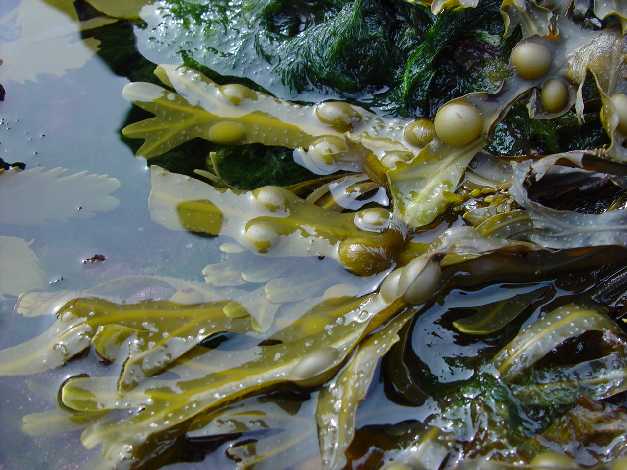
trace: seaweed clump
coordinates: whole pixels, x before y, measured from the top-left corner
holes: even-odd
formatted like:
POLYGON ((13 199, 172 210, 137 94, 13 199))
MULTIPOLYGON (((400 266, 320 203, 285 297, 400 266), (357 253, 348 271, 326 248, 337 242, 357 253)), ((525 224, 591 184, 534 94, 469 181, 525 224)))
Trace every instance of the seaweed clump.
POLYGON ((126 84, 123 96, 152 115, 123 128, 125 138, 144 140, 137 153, 152 163, 149 207, 152 220, 166 228, 220 239, 223 259, 203 269, 204 283, 159 277, 144 280, 170 288, 162 298, 130 303, 102 287, 83 292, 27 292, 19 301, 21 314, 54 314, 56 321, 39 337, 0 352, 0 375, 26 375, 57 369, 91 349, 106 366, 104 375, 74 375, 61 384, 58 410, 25 418, 25 429, 35 435, 53 419, 81 432, 84 447, 100 447, 104 465, 116 468, 150 467, 175 460, 176 444, 206 439, 231 443, 226 455, 243 466, 312 460, 330 469, 351 466, 364 459, 376 466, 438 468, 455 462, 471 468, 492 460, 507 464, 605 465, 623 455, 627 342, 623 317, 627 231, 625 199, 625 94, 622 32, 609 14, 603 29, 590 29, 577 20, 569 8, 505 0, 500 6, 503 23, 490 26, 496 6, 491 0, 478 5, 434 2, 430 9, 415 2, 335 1, 289 3, 276 0, 197 3, 167 0, 147 12, 146 22, 167 21, 165 31, 154 47, 163 48, 185 31, 177 50, 187 54, 188 66, 163 63, 155 69, 156 80, 126 84), (423 408, 386 430, 403 436, 373 449, 359 449, 358 412, 366 405, 380 367, 390 395, 423 408), (445 311, 429 326, 443 333, 420 336, 426 342, 456 335, 463 354, 444 354, 438 368, 413 347, 412 322, 436 315, 446 300, 500 282, 505 295, 475 308, 445 311), (182 175, 153 164, 197 138, 211 144, 206 166, 182 175), (473 37, 469 62, 488 80, 468 79, 454 86, 444 54, 473 37), (600 269, 609 287, 600 289, 565 289, 559 277, 600 269), (559 205, 551 195, 582 193, 599 196, 592 210, 585 201, 559 205), (587 114, 594 135, 570 143, 567 137, 587 114), (311 90, 329 92, 324 101, 306 102, 311 90), (233 168, 258 160, 251 175, 233 168), (191 62, 216 69, 208 74, 189 66, 191 62), (599 422, 607 428, 601 438, 592 431, 599 422), (595 89, 584 94, 590 76, 595 89), (595 348, 579 347, 594 338, 595 348), (442 371, 466 371, 462 377, 442 371))

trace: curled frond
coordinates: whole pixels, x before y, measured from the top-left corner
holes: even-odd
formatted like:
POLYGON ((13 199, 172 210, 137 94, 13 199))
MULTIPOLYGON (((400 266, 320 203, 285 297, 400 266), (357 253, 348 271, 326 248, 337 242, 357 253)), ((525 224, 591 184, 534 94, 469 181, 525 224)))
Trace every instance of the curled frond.
POLYGON ((545 356, 550 351, 568 339, 575 338, 588 331, 600 331, 604 333, 607 341, 624 348, 626 344, 622 331, 611 319, 604 314, 595 310, 574 305, 568 305, 555 309, 519 332, 515 338, 495 356, 494 363, 502 377, 506 380, 512 380, 545 356))

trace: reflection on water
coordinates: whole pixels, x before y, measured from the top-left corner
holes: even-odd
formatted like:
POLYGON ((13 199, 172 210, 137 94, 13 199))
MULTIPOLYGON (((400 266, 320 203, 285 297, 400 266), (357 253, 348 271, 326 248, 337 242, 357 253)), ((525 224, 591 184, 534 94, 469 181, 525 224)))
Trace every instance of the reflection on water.
MULTIPOLYGON (((177 276, 202 281, 200 273, 204 266, 219 260, 218 243, 188 234, 171 232, 151 222, 147 205, 149 178, 145 161, 134 157, 132 150, 120 139, 119 129, 130 107, 119 92, 128 80, 115 74, 101 57, 93 54, 102 42, 91 35, 96 22, 80 25, 72 1, 1 1, 0 8, 0 80, 7 95, 0 105, 0 158, 8 162, 23 161, 29 171, 45 172, 61 166, 68 175, 86 171, 94 175, 106 175, 119 181, 120 189, 110 188, 119 205, 113 210, 84 217, 90 206, 90 190, 99 183, 79 179, 85 186, 72 193, 67 191, 72 182, 52 178, 23 185, 14 198, 2 196, 0 235, 26 240, 44 274, 45 290, 57 295, 70 291, 82 291, 121 277, 141 275, 177 276), (85 265, 80 261, 95 254, 104 254, 107 261, 85 265), (28 222, 44 213, 37 225, 28 222), (48 184, 51 190, 40 192, 42 184, 48 184), (65 192, 76 197, 60 198, 65 192), (77 207, 85 204, 84 212, 77 207)), ((21 432, 21 418, 28 413, 49 409, 56 401, 56 391, 65 378, 79 371, 71 364, 57 373, 25 379, 1 378, 2 402, 0 409, 0 463, 8 468, 42 467, 60 468, 82 462, 91 454, 78 444, 78 435, 31 439, 21 432)), ((14 311, 15 297, 9 295, 0 301, 0 346, 4 348, 34 336, 47 328, 55 319, 50 314, 25 318, 14 311)), ((108 294, 128 300, 161 297, 153 291, 136 292, 126 283, 109 289, 108 294)), ((1 175, 4 191, 6 175, 1 175)), ((17 266, 26 262, 23 256, 17 266)))
MULTIPOLYGON (((447 437, 433 426, 452 432, 476 419, 470 415, 504 399, 492 369, 484 367, 487 360, 541 313, 585 295, 600 275, 569 283, 557 274, 570 266, 568 256, 543 259, 530 255, 523 266, 510 254, 503 257, 498 269, 469 260, 443 272, 430 257, 417 258, 377 293, 373 293, 392 269, 392 254, 401 242, 400 228, 390 225, 388 211, 362 213, 359 220, 338 211, 329 216, 311 201, 282 190, 225 193, 188 177, 207 160, 208 145, 193 141, 158 158, 157 164, 188 176, 175 175, 135 157, 138 143, 122 139, 120 128, 145 116, 122 99, 121 89, 130 81, 147 80, 154 67, 135 51, 132 24, 105 17, 83 3, 66 0, 10 0, 0 5, 0 78, 7 97, 0 104, 0 157, 6 162, 24 162, 26 170, 0 172, 0 349, 7 349, 0 364, 0 468, 71 468, 84 466, 99 454, 101 443, 110 461, 178 465, 188 468, 231 468, 235 462, 250 466, 264 461, 286 468, 320 468, 317 420, 354 419, 347 411, 367 395, 357 412, 355 441, 340 442, 355 465, 375 465, 391 457, 438 465, 447 437), (456 320, 487 309, 509 311, 506 321, 486 333, 479 322, 474 336, 461 335, 456 320), (354 240, 382 249, 369 258, 354 256, 354 240), (321 389, 353 350, 357 351, 331 388, 321 389), (268 256, 269 233, 282 236, 283 245, 268 256), (430 449, 428 457, 403 454, 415 446, 430 449), (409 303, 424 304, 423 312, 413 320, 409 303), (360 340, 394 316, 369 342, 360 340), (139 458, 126 443, 149 448, 139 458), (496 272, 504 275, 511 284, 491 283, 496 272), (465 387, 461 406, 453 388, 461 383, 465 387), (467 399, 484 394, 487 402, 475 405, 467 399), (421 280, 419 287, 404 279, 412 273, 421 280), (156 431, 165 443, 145 442, 156 431), (277 219, 272 214, 285 210, 290 215, 277 219), (315 239, 299 236, 317 230, 315 239)), ((348 197, 347 187, 363 183, 363 176, 337 181, 317 192, 319 205, 356 209, 369 202, 389 203, 377 184, 357 188, 360 196, 348 197)), ((625 263, 625 252, 599 253, 607 261, 603 276, 625 263)), ((597 252, 581 253, 578 269, 588 268, 597 252)), ((529 431, 533 419, 525 415, 521 427, 529 431)), ((432 256, 441 259, 447 251, 436 247, 432 256)), ((445 228, 443 224, 423 239, 431 239, 445 228)))

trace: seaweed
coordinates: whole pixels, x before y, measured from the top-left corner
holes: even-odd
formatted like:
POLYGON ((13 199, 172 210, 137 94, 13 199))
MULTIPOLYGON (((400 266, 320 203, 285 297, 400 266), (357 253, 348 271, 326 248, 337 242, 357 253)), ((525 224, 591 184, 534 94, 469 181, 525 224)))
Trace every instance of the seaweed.
POLYGON ((605 340, 619 349, 624 346, 625 341, 622 337, 622 331, 610 318, 599 312, 574 305, 566 305, 554 310, 523 330, 517 337, 495 356, 494 361, 496 368, 505 380, 511 380, 528 368, 561 343, 570 338, 578 336, 587 331, 600 330, 605 332, 605 340))
POLYGON ((541 288, 525 294, 520 294, 508 299, 483 306, 480 308, 474 308, 475 313, 470 316, 457 320, 453 324, 457 330, 465 334, 480 335, 489 335, 497 332, 504 328, 511 322, 541 299, 545 298, 553 292, 548 288, 541 288))
POLYGON ((223 146, 217 149, 208 163, 224 183, 230 186, 243 189, 254 189, 261 186, 288 186, 312 178, 312 174, 302 167, 294 163, 291 150, 279 147, 269 147, 258 145, 252 145, 243 147, 223 146))
MULTIPOLYGON (((33 251, 22 238, 2 237, 9 268, 0 272, 1 294, 20 295, 15 311, 29 317, 51 314, 52 325, 40 335, 0 352, 0 375, 58 374, 64 379, 54 390, 57 407, 25 417, 22 428, 31 435, 82 430, 81 443, 88 449, 99 447, 105 468, 153 467, 179 459, 186 448, 212 450, 223 444, 226 456, 242 467, 302 465, 305 459, 328 468, 482 466, 487 461, 536 466, 548 461, 602 466, 623 453, 626 338, 621 309, 625 258, 625 169, 621 15, 617 4, 596 2, 586 21, 564 6, 505 0, 499 5, 493 1, 297 0, 159 1, 138 11, 144 1, 121 4, 88 0, 91 7, 60 5, 60 10, 89 30, 85 43, 95 45, 120 35, 120 48, 101 47, 99 54, 115 72, 132 78, 122 94, 140 109, 129 112, 122 134, 151 167, 148 207, 152 221, 172 231, 187 231, 200 246, 216 246, 221 255, 202 270, 203 283, 164 277, 127 276, 92 288, 73 291, 44 290, 46 278, 33 251), (435 345, 456 345, 433 364, 424 351, 435 345), (383 429, 381 441, 360 435, 383 429), (133 32, 145 59, 133 52, 133 32)), ((113 210, 118 181, 107 177, 36 169, 0 173, 0 193, 20 197, 7 206, 8 223, 27 225, 69 217, 78 192, 92 213, 113 210), (71 201, 50 211, 31 203, 31 188, 18 186, 20 179, 45 189, 46 201, 71 201)), ((164 230, 165 250, 177 239, 164 230)))
MULTIPOLYGON (((168 29, 159 39, 159 46, 146 46, 161 62, 174 60, 177 54, 183 54, 189 66, 189 60, 216 70, 223 75, 249 79, 253 69, 261 70, 253 80, 263 88, 281 97, 301 99, 321 94, 355 100, 360 104, 373 106, 389 113, 411 116, 416 109, 429 113, 433 105, 428 105, 430 84, 435 77, 450 75, 446 80, 465 79, 468 87, 449 92, 454 93, 476 91, 477 76, 498 83, 504 76, 502 70, 506 63, 507 45, 500 46, 499 34, 498 2, 484 1, 481 8, 460 11, 452 10, 433 16, 424 6, 374 0, 307 2, 298 3, 270 0, 259 3, 240 1, 227 7, 221 2, 202 5, 176 0, 162 2, 163 11, 146 17, 149 27, 165 20, 168 29), (473 57, 466 57, 475 67, 470 77, 465 69, 455 69, 455 60, 448 60, 441 51, 474 42, 468 38, 483 37, 485 32, 490 39, 477 49, 473 57), (501 63, 489 72, 484 65, 488 62, 501 63), (183 36, 194 39, 182 41, 183 47, 173 48, 183 36), (482 33, 470 33, 474 28, 482 33)), ((147 42, 150 34, 138 30, 139 43, 147 42)))
POLYGON ((320 445, 322 454, 322 462, 325 467, 335 469, 343 468, 346 464, 345 452, 353 438, 355 430, 355 421, 356 409, 360 400, 364 400, 373 377, 378 360, 399 340, 397 333, 409 319, 410 315, 405 314, 395 318, 384 329, 372 335, 363 342, 348 361, 346 365, 333 380, 329 382, 319 396, 316 414, 318 424, 320 445))

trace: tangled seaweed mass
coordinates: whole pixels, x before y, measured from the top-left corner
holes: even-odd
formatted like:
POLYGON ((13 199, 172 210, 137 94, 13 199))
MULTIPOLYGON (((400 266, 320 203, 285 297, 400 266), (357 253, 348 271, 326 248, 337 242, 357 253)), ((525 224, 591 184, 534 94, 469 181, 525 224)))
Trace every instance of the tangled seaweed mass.
MULTIPOLYGON (((123 97, 142 110, 121 131, 150 165, 149 215, 159 226, 221 240, 222 260, 203 269, 204 283, 163 276, 130 275, 80 292, 33 290, 20 296, 16 310, 27 316, 53 314, 57 320, 39 336, 0 352, 1 376, 40 374, 73 363, 99 362, 99 374, 73 374, 60 386, 57 409, 24 416, 23 429, 31 435, 80 429, 82 446, 99 449, 100 465, 109 468, 150 468, 183 459, 177 451, 184 441, 213 449, 227 442, 226 454, 238 467, 299 468, 600 468, 627 469, 627 149, 627 91, 624 60, 625 5, 617 0, 535 2, 531 0, 432 1, 326 0, 320 2, 275 0, 104 2, 88 2, 110 18, 137 21, 134 33, 140 53, 157 65, 153 75, 124 85, 123 97), (427 322, 446 322, 449 334, 475 348, 471 375, 441 384, 411 350, 427 322), (507 298, 491 298, 478 307, 451 307, 445 320, 427 313, 460 291, 477 291, 497 282, 517 286, 507 298), (380 380, 402 408, 404 418, 359 417, 373 384, 380 380), (186 144, 206 140, 210 156, 191 169, 176 171, 186 144), (141 302, 117 293, 115 285, 167 292, 141 302), (554 280, 593 272, 593 285, 570 288, 554 280)), ((0 196, 11 178, 40 178, 41 171, 7 172, 0 176, 0 196)))

